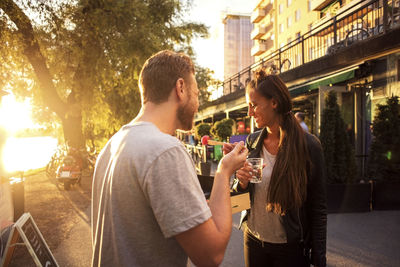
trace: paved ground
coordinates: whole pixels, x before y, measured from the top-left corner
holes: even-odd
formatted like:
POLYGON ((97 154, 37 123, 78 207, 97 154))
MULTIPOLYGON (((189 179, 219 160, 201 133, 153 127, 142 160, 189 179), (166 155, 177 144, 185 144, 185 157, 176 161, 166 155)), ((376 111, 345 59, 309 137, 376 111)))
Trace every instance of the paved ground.
MULTIPOLYGON (((82 185, 69 191, 62 190, 53 180, 41 175, 28 178, 25 185, 26 208, 32 215, 39 227, 60 266, 86 267, 90 266, 91 258, 90 211, 90 179, 83 180, 82 185)), ((328 233, 327 252, 328 266, 377 266, 400 267, 400 211, 377 211, 362 213, 328 214, 328 233)), ((242 232, 236 228, 239 220, 239 214, 235 214, 233 218, 234 225, 231 239, 221 267, 244 267, 243 261, 242 232)), ((12 266, 34 266, 27 251, 17 250, 12 266)))
MULTIPOLYGON (((362 213, 332 214, 328 215, 328 239, 327 254, 328 266, 347 266, 396 267, 400 266, 400 211, 372 211, 374 212, 362 213)), ((61 266, 90 266, 91 245, 90 240, 90 226, 84 217, 82 221, 75 225, 69 234, 69 238, 62 243, 53 253, 61 266)), ((222 267, 239 267, 244 266, 243 259, 242 236, 242 232, 236 228, 239 218, 239 214, 234 214, 234 227, 222 267)), ((85 213, 89 216, 89 210, 85 213)))

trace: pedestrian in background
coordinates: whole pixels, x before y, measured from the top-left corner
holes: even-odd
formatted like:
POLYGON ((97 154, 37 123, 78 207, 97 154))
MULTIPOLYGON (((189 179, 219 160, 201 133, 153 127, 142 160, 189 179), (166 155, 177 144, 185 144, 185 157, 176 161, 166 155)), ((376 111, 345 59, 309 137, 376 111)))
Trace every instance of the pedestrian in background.
MULTIPOLYGON (((244 249, 245 263, 246 267, 265 266, 293 267, 298 266, 326 266, 326 247, 327 213, 324 160, 320 142, 316 137, 302 130, 292 113, 292 104, 287 87, 277 75, 267 75, 263 70, 255 72, 255 76, 246 89, 246 98, 249 106, 248 114, 253 117, 257 127, 263 129, 250 135, 246 141, 246 145, 249 150, 249 157, 263 157, 265 165, 262 172, 262 183, 249 183, 251 176, 251 167, 246 165, 236 172, 236 178, 233 186, 234 190, 241 192, 250 191, 251 209, 243 212, 241 222, 244 229, 244 249)), ((231 148, 226 146, 224 152, 229 152, 231 148)))
POLYGON ((296 120, 297 120, 302 128, 305 132, 309 132, 309 131, 308 127, 304 121, 305 117, 305 114, 302 112, 296 112, 295 115, 296 120))
POLYGON ((141 70, 139 81, 142 103, 141 111, 133 121, 121 128, 109 141, 99 155, 94 172, 92 199, 92 214, 93 266, 169 266, 174 267, 187 266, 188 256, 195 265, 202 266, 216 266, 221 263, 231 233, 232 221, 229 181, 230 176, 243 165, 247 156, 247 150, 242 142, 236 145, 233 150, 222 158, 215 175, 213 187, 208 205, 198 180, 193 161, 181 142, 174 136, 177 129, 188 130, 192 129, 194 116, 199 106, 198 91, 193 63, 188 56, 170 51, 161 51, 148 59, 141 70))

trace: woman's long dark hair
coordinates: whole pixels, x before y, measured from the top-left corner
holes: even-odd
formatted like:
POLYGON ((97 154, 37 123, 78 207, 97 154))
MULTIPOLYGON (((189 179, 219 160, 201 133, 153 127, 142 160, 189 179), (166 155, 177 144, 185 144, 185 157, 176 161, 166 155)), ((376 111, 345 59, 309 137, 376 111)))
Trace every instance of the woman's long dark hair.
POLYGON ((290 209, 301 207, 306 198, 307 192, 307 170, 310 160, 305 138, 305 133, 295 118, 292 112, 292 102, 287 87, 281 79, 276 75, 267 75, 264 70, 260 70, 255 73, 254 79, 247 85, 247 90, 254 90, 268 99, 274 99, 277 103, 276 112, 282 116, 282 121, 280 127, 280 139, 278 151, 275 164, 271 175, 271 179, 268 191, 267 206, 267 210, 283 215, 290 209))

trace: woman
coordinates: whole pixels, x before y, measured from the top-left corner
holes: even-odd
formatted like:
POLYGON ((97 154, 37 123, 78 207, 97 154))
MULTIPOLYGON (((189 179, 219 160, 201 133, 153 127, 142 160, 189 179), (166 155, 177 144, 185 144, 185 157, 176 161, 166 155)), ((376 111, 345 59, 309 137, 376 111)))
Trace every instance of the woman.
MULTIPOLYGON (((247 267, 262 266, 310 266, 310 264, 321 267, 326 266, 326 227, 327 223, 325 177, 323 155, 321 145, 316 137, 303 131, 292 113, 292 104, 287 87, 277 75, 268 75, 261 70, 255 73, 255 77, 248 85, 246 89, 246 97, 249 107, 248 111, 249 115, 254 117, 256 126, 263 129, 252 134, 246 140, 249 151, 249 157, 263 157, 265 165, 261 183, 249 183, 251 166, 246 165, 236 172, 236 178, 233 186, 234 190, 242 192, 250 191, 251 209, 242 214, 242 221, 248 221, 244 231, 244 246, 245 262, 247 267)), ((225 148, 225 154, 234 145, 225 148)))

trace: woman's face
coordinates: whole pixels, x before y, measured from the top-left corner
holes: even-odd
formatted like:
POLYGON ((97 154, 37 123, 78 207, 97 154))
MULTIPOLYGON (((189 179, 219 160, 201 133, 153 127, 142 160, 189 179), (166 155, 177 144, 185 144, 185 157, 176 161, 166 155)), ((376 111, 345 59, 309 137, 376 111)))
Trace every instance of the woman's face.
POLYGON ((278 122, 278 116, 275 110, 277 106, 277 102, 273 99, 268 99, 253 89, 250 89, 246 94, 246 99, 248 106, 248 115, 253 116, 257 128, 262 128, 267 126, 269 127, 273 125, 278 122))

